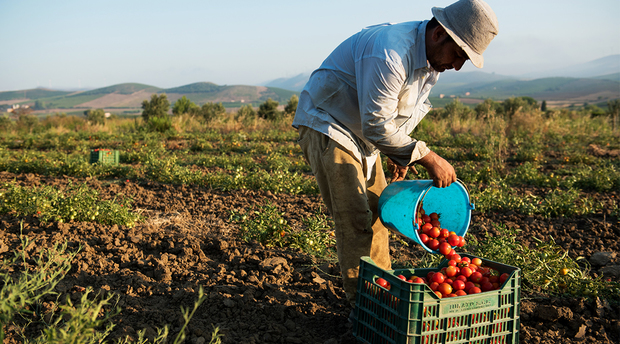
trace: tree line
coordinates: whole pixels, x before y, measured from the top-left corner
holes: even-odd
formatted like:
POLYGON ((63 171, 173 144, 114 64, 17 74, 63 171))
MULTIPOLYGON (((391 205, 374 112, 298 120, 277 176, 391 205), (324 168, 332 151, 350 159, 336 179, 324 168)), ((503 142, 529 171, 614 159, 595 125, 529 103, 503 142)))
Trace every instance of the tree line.
MULTIPOLYGON (((166 94, 153 94, 150 100, 144 100, 142 103, 142 118, 149 128, 156 131, 165 131, 171 128, 172 124, 169 112, 170 108, 172 109, 172 115, 177 116, 187 114, 201 118, 208 124, 218 117, 226 113, 226 110, 222 103, 207 102, 201 106, 197 105, 185 96, 181 97, 171 106, 166 94)), ((279 110, 279 102, 269 98, 264 103, 260 104, 257 111, 251 104, 245 105, 238 109, 234 119, 246 122, 259 118, 271 121, 277 121, 287 117, 294 116, 298 101, 297 95, 293 95, 285 106, 283 111, 279 110)))

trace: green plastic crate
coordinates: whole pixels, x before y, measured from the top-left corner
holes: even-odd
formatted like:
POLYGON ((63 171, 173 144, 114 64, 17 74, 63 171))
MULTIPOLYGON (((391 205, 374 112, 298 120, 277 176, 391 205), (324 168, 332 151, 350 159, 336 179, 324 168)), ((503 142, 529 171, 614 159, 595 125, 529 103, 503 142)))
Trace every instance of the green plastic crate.
MULTIPOLYGON (((448 261, 444 259, 438 268, 426 269, 403 269, 386 271, 376 266, 369 257, 362 257, 360 263, 360 273, 356 300, 354 336, 363 343, 424 344, 472 343, 477 344, 519 344, 520 312, 520 269, 488 260, 482 259, 484 265, 510 275, 500 289, 476 294, 440 299, 426 284, 415 284, 404 281, 395 276, 402 274, 408 277, 412 275, 423 277, 430 271, 437 271, 447 265, 448 261), (375 281, 380 276, 391 284, 390 290, 378 286, 375 281)), ((475 258, 471 255, 459 254, 463 257, 475 258)))
POLYGON ((90 156, 90 163, 92 164, 96 163, 107 164, 119 164, 119 150, 100 149, 96 149, 91 151, 90 156))

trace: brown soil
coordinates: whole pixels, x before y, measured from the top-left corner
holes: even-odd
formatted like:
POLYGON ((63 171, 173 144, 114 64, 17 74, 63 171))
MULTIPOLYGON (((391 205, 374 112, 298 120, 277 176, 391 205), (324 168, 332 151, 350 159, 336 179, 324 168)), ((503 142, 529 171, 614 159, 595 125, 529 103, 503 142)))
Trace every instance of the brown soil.
MULTIPOLYGON (((134 196, 134 207, 148 216, 145 222, 132 229, 91 223, 59 223, 41 224, 37 218, 19 219, 10 215, 0 215, 0 259, 9 258, 20 245, 20 231, 36 242, 35 250, 50 247, 53 243, 67 241, 72 249, 82 246, 70 272, 57 288, 63 300, 68 294, 76 301, 87 286, 119 295, 122 312, 112 320, 116 325, 110 339, 134 335, 143 328, 152 336, 157 328, 168 324, 174 337, 183 323, 180 307, 193 307, 199 286, 203 286, 208 299, 199 309, 189 325, 187 343, 208 343, 213 326, 218 326, 224 343, 355 343, 348 317, 350 310, 345 301, 336 263, 317 263, 309 256, 295 250, 264 247, 256 243, 245 243, 239 239, 238 228, 229 221, 230 211, 247 209, 254 205, 277 204, 293 228, 301 229, 301 220, 324 208, 318 196, 298 196, 246 190, 223 192, 197 187, 174 186, 145 182, 88 180, 89 184, 109 199, 120 193, 134 196)), ((620 339, 619 305, 601 300, 549 296, 522 292, 520 343, 618 343, 620 339)), ((541 238, 551 236, 574 256, 590 257, 597 251, 620 252, 620 227, 618 220, 603 217, 545 219, 514 214, 476 214, 472 218, 469 235, 474 235, 498 222, 522 229, 520 235, 526 244, 533 236, 541 238)), ((24 185, 66 185, 67 179, 4 173, 0 174, 0 183, 15 179, 24 185)), ((412 243, 409 248, 394 241, 392 254, 401 258, 420 256, 422 251, 412 243)), ((7 343, 18 343, 22 339, 9 327, 7 343)), ((606 265, 619 265, 618 256, 606 265)), ((618 199, 618 192, 602 196, 618 199)), ((54 301, 57 296, 51 296, 46 302, 54 301)))

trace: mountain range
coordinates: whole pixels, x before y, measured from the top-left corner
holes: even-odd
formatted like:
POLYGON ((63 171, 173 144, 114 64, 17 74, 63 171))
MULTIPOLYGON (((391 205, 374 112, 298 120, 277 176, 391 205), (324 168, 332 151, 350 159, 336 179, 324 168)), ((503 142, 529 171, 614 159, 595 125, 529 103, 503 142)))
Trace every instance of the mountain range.
MULTIPOLYGON (((545 100, 554 102, 558 105, 565 105, 571 103, 581 104, 585 102, 598 103, 620 98, 620 55, 612 55, 592 61, 567 67, 549 70, 543 73, 531 74, 516 76, 501 75, 479 71, 469 72, 461 72, 449 71, 441 74, 439 81, 432 89, 431 98, 457 97, 464 98, 490 99, 500 100, 512 97, 528 96, 540 101, 545 100)), ((276 79, 266 83, 267 86, 284 88, 300 92, 309 78, 310 74, 300 74, 293 77, 276 79)))
POLYGON ((153 94, 166 94, 167 98, 171 104, 180 98, 184 96, 200 106, 208 102, 221 103, 226 107, 239 107, 246 104, 257 106, 270 98, 281 103, 285 103, 297 92, 280 88, 264 86, 227 85, 223 86, 208 82, 199 82, 172 88, 164 89, 149 85, 134 83, 126 83, 85 91, 76 92, 52 90, 41 88, 26 90, 0 92, 0 105, 15 104, 43 107, 47 110, 87 109, 91 108, 135 110, 140 109, 144 100, 150 99, 153 94))
MULTIPOLYGON (((594 104, 605 104, 610 100, 620 98, 620 55, 612 55, 607 57, 567 68, 551 70, 544 74, 540 73, 534 78, 501 75, 479 71, 469 72, 459 72, 449 71, 442 74, 438 82, 432 90, 430 97, 435 106, 441 106, 457 97, 471 104, 489 98, 500 101, 511 97, 528 96, 540 101, 544 100, 555 106, 589 103, 594 104)), ((65 112, 76 111, 91 108, 99 108, 129 112, 139 112, 143 101, 149 99, 154 94, 166 94, 171 103, 184 96, 199 105, 209 102, 220 103, 229 108, 249 104, 256 106, 270 98, 284 104, 295 94, 299 93, 309 78, 309 74, 299 74, 293 77, 276 79, 259 86, 237 85, 219 85, 209 82, 199 82, 167 89, 138 83, 126 83, 85 91, 65 91, 40 88, 35 89, 0 92, 0 110, 16 104, 36 106, 42 111, 60 110, 65 112)))

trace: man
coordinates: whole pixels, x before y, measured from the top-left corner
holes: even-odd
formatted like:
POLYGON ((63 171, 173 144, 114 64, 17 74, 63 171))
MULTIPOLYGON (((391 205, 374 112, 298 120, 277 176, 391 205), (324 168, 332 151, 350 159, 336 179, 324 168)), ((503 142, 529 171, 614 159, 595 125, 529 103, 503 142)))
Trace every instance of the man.
POLYGON ((497 18, 489 6, 481 0, 461 0, 445 8, 433 8, 433 19, 425 21, 378 25, 366 28, 341 43, 312 75, 301 93, 293 124, 299 131, 299 143, 318 183, 321 194, 334 220, 338 255, 347 300, 354 307, 360 256, 370 256, 379 267, 390 270, 389 233, 378 218, 377 205, 380 194, 387 185, 379 153, 386 154, 393 181, 403 180, 415 163, 425 167, 437 187, 446 187, 456 181, 456 173, 452 165, 428 148, 424 142, 412 139, 409 135, 430 109, 430 104, 427 99, 441 72, 450 69, 459 70, 468 59, 479 69, 483 66, 483 52, 498 31, 497 18))

